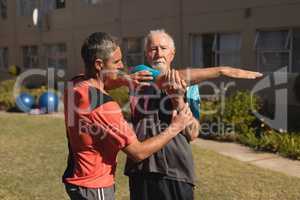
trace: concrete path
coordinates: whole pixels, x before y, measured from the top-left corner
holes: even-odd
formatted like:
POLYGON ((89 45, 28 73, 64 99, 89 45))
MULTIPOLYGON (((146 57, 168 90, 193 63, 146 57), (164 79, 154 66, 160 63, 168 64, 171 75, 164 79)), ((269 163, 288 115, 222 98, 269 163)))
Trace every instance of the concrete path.
POLYGON ((300 161, 296 161, 285 158, 271 153, 257 152, 248 147, 243 146, 235 143, 221 142, 214 141, 210 140, 198 139, 193 144, 199 145, 200 148, 211 150, 223 155, 245 162, 264 168, 283 173, 287 175, 296 177, 300 178, 300 161))

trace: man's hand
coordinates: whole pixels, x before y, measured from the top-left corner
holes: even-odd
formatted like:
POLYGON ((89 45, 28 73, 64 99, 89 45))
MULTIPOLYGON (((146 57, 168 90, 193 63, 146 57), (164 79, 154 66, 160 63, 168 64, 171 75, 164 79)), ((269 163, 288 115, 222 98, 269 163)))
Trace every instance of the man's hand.
POLYGON ((175 111, 174 109, 172 116, 172 120, 169 128, 171 128, 174 132, 174 129, 176 133, 178 131, 180 132, 190 125, 193 121, 193 117, 194 118, 191 112, 188 104, 186 104, 188 103, 184 104, 181 110, 180 110, 175 111))
POLYGON ((222 66, 221 65, 220 70, 221 75, 222 75, 233 78, 250 79, 255 79, 260 77, 264 75, 262 73, 246 70, 235 68, 226 66, 222 66))
POLYGON ((172 69, 172 70, 167 71, 165 75, 165 82, 163 87, 164 89, 171 99, 173 106, 174 109, 181 110, 185 103, 184 101, 184 97, 186 90, 186 85, 185 81, 181 79, 177 70, 172 69))
POLYGON ((148 86, 150 85, 149 81, 153 80, 153 78, 151 72, 147 71, 141 71, 131 74, 124 74, 120 75, 120 78, 123 83, 123 84, 132 89, 133 88, 140 86, 148 86))

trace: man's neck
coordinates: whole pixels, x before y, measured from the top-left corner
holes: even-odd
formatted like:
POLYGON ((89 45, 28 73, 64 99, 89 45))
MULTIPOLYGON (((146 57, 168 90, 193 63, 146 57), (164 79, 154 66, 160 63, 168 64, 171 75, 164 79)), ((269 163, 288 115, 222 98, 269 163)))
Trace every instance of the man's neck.
POLYGON ((99 89, 104 92, 105 91, 104 88, 104 84, 102 80, 101 79, 93 78, 86 77, 89 84, 94 87, 98 89, 99 89))

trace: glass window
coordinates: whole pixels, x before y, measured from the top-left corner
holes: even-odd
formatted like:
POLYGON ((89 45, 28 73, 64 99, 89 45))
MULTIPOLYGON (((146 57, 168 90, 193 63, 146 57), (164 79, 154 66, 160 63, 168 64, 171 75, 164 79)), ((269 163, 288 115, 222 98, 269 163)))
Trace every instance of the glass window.
POLYGON ((275 71, 283 67, 290 66, 291 47, 290 43, 292 42, 290 41, 291 35, 291 31, 287 30, 281 30, 277 31, 259 31, 257 32, 256 41, 257 59, 259 70, 263 72, 268 72, 275 71))
POLYGON ((81 0, 81 2, 86 4, 95 5, 101 3, 102 3, 103 0, 81 0))
POLYGON ((292 72, 298 72, 299 74, 300 70, 300 29, 295 29, 293 32, 293 53, 292 68, 292 72))
POLYGON ((203 57, 203 53, 204 49, 203 47, 202 36, 200 35, 195 35, 193 36, 192 37, 192 41, 191 45, 192 51, 192 55, 191 59, 192 59, 191 65, 196 67, 197 66, 203 66, 204 64, 203 57))
POLYGON ((130 67, 145 63, 144 62, 144 58, 143 43, 143 38, 139 37, 137 38, 127 38, 123 39, 123 45, 124 59, 124 63, 128 66, 130 67))
POLYGON ((65 7, 65 0, 56 0, 56 9, 66 8, 65 7))
POLYGON ((39 67, 38 56, 38 47, 35 45, 31 45, 33 46, 24 46, 22 47, 23 57, 23 67, 26 68, 37 68, 39 67))
POLYGON ((8 67, 8 48, 4 47, 5 48, 0 48, 0 69, 7 69, 8 67))
POLYGON ((215 34, 208 34, 196 35, 192 36, 192 45, 191 43, 192 51, 191 56, 192 62, 192 66, 204 66, 206 67, 223 65, 240 66, 240 54, 241 38, 239 33, 229 33, 227 34, 217 33, 215 34))
POLYGON ((6 19, 7 17, 7 0, 0 0, 0 16, 2 19, 6 19))
POLYGON ((67 67, 67 58, 66 53, 67 49, 65 44, 61 43, 59 44, 54 44, 46 45, 46 58, 47 68, 64 69, 68 68, 67 67))
POLYGON ((241 38, 239 33, 227 33, 223 34, 217 34, 215 37, 214 45, 214 49, 216 56, 216 64, 219 65, 240 66, 240 56, 241 38))
POLYGON ((17 0, 18 16, 32 16, 33 10, 38 7, 38 0, 17 0))

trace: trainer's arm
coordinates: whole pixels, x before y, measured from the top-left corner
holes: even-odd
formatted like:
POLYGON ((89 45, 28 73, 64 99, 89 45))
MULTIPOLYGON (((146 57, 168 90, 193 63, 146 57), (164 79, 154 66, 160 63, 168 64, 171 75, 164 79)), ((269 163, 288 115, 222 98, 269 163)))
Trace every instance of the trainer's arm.
POLYGON ((133 160, 137 162, 139 162, 145 159, 162 148, 173 138, 187 126, 190 124, 191 120, 193 117, 190 112, 188 112, 189 107, 186 103, 184 107, 177 115, 173 115, 171 124, 170 125, 167 129, 159 134, 146 140, 142 142, 138 141, 137 139, 135 140, 130 144, 124 148, 122 150, 133 160))
POLYGON ((150 85, 148 81, 154 80, 153 79, 153 77, 152 77, 150 72, 146 71, 140 71, 132 74, 128 74, 121 72, 119 73, 115 79, 106 79, 104 85, 106 90, 110 90, 124 86, 126 86, 129 88, 133 88, 137 86, 143 85, 148 86, 146 85, 150 85))
POLYGON ((142 142, 141 142, 137 139, 134 141, 129 145, 123 149, 123 152, 127 154, 130 158, 136 162, 139 162, 145 159, 154 153, 158 151, 163 147, 173 138, 181 131, 175 131, 170 127, 164 131, 157 135, 146 140, 142 142))

